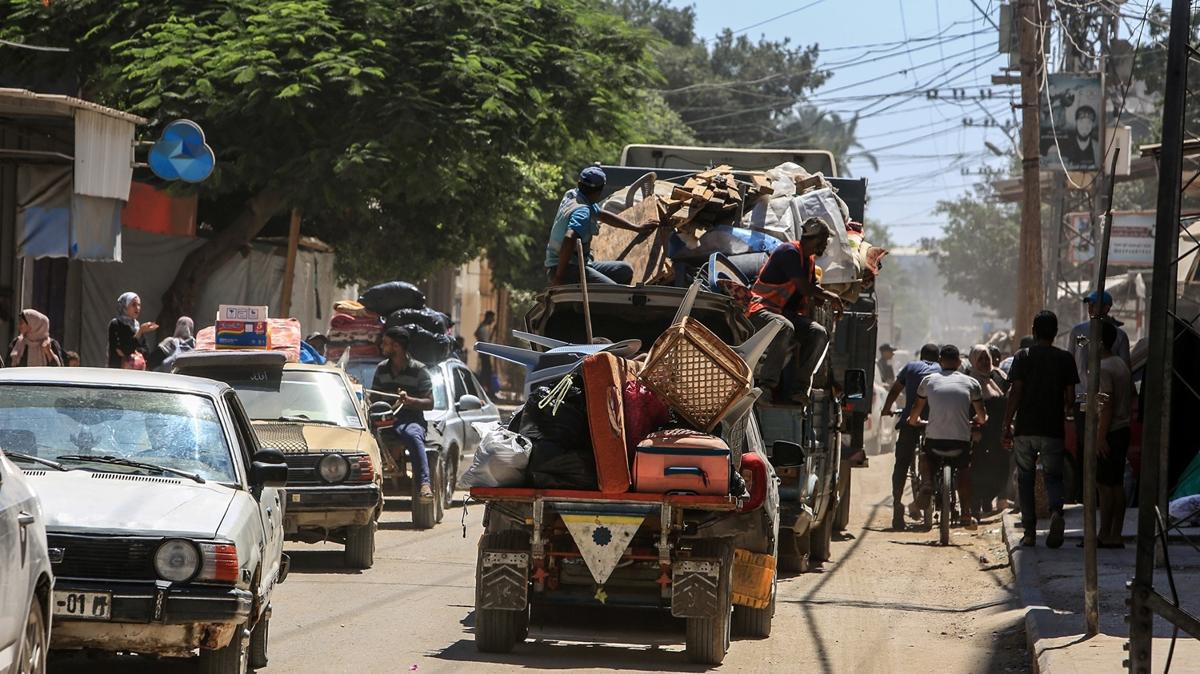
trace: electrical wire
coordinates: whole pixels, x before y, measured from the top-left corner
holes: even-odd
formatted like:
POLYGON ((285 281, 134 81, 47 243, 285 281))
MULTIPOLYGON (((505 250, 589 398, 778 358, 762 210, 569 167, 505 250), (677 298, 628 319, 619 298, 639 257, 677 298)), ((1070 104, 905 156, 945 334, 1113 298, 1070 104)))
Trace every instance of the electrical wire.
POLYGON ((826 1, 824 0, 814 0, 814 1, 800 7, 779 14, 742 28, 732 31, 732 34, 736 35, 777 20, 810 8, 826 1))
POLYGON ((61 53, 70 52, 70 48, 33 45, 25 44, 2 39, 0 39, 0 45, 23 49, 46 52, 57 52, 61 53))

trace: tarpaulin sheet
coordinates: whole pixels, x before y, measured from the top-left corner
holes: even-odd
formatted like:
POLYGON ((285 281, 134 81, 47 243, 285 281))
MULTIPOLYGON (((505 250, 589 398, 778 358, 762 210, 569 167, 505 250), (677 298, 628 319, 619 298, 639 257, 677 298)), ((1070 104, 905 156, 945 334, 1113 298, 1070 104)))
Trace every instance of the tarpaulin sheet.
MULTIPOLYGON (((119 264, 103 263, 81 263, 81 325, 79 351, 85 365, 104 364, 108 323, 115 314, 116 298, 125 291, 137 292, 143 301, 142 320, 155 320, 161 311, 161 299, 188 254, 204 243, 203 239, 159 235, 126 228, 123 233, 124 262, 119 264)), ((255 243, 248 254, 237 254, 212 273, 192 312, 196 330, 213 325, 220 304, 266 305, 272 317, 279 317, 285 259, 282 246, 255 243)), ((358 289, 337 287, 333 268, 334 254, 301 249, 297 256, 290 314, 301 322, 302 332, 325 331, 333 301, 355 298, 358 289)), ((162 326, 162 336, 169 336, 174 326, 162 326)))

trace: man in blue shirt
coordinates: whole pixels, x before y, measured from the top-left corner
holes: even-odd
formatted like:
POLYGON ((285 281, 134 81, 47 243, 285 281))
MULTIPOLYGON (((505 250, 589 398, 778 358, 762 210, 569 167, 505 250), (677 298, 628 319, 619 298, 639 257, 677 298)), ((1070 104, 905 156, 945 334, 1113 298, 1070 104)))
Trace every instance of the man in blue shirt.
POLYGON ((606 174, 597 166, 589 166, 580 173, 576 188, 567 192, 559 205, 551 230, 546 250, 545 266, 551 286, 578 282, 579 270, 576 259, 576 240, 582 241, 585 259, 584 272, 589 283, 630 285, 634 272, 630 264, 621 261, 593 261, 590 250, 592 237, 599 233, 599 223, 603 223, 631 231, 640 232, 652 231, 660 225, 656 219, 639 226, 615 214, 600 210, 600 203, 606 182, 606 174))
POLYGON ((895 415, 894 404, 902 391, 905 396, 905 404, 899 415, 900 420, 897 425, 898 432, 895 448, 895 463, 892 476, 893 498, 893 515, 892 528, 900 532, 906 528, 902 504, 904 485, 920 441, 922 429, 905 423, 918 396, 918 388, 926 376, 940 372, 939 357, 939 346, 929 343, 921 347, 919 358, 906 364, 897 374, 884 403, 881 416, 895 415))

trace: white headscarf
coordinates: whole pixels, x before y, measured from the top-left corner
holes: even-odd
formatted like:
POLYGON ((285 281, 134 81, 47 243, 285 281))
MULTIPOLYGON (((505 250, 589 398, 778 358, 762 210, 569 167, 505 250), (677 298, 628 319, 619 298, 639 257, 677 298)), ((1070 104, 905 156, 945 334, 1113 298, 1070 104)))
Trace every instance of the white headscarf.
POLYGON ((128 308, 133 301, 140 300, 139 296, 135 293, 131 292, 125 292, 117 299, 117 313, 116 317, 118 321, 129 326, 136 334, 140 326, 137 319, 128 315, 128 308))

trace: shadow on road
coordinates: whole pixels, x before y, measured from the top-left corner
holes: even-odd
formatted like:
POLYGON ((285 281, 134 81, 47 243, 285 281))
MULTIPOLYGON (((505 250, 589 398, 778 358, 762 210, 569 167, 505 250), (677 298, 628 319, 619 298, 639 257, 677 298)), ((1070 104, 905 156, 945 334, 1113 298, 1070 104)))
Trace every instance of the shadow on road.
POLYGON ((320 574, 361 575, 364 571, 346 567, 344 563, 343 552, 339 550, 318 550, 286 549, 287 554, 291 557, 290 573, 320 574))

